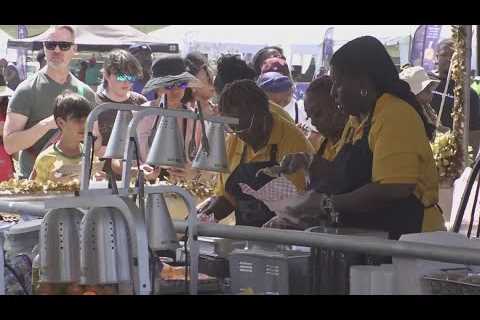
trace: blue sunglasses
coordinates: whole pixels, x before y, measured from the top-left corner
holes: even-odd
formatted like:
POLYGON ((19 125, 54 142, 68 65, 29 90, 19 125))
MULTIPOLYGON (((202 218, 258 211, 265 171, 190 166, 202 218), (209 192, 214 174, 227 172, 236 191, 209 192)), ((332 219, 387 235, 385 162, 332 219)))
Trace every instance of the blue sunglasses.
POLYGON ((129 82, 135 82, 137 80, 137 76, 133 75, 130 75, 122 73, 120 74, 118 74, 116 78, 118 80, 116 81, 124 82, 128 81, 129 82))
POLYGON ((183 83, 179 83, 171 85, 165 86, 166 91, 167 90, 171 90, 175 88, 186 89, 188 86, 188 82, 181 82, 183 83))

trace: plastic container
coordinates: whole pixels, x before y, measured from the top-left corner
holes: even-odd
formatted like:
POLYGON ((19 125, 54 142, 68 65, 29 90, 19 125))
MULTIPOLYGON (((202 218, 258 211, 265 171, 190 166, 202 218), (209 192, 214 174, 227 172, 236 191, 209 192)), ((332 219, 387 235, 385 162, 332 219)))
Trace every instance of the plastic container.
MULTIPOLYGON (((312 270, 312 294, 340 295, 348 295, 350 291, 350 267, 354 265, 368 265, 380 263, 380 257, 375 257, 361 253, 351 252, 344 252, 330 249, 312 248, 311 266, 312 270)), ((375 237, 383 239, 388 239, 388 234, 384 232, 369 230, 342 228, 314 227, 306 230, 308 231, 320 233, 342 235, 352 235, 366 237, 375 237)))
POLYGON ((208 255, 204 255, 200 254, 199 259, 199 272, 207 275, 221 279, 227 278, 230 274, 229 269, 229 263, 227 259, 208 255))
POLYGON ((8 256, 14 257, 19 254, 26 254, 33 260, 32 251, 35 245, 39 243, 40 226, 42 221, 41 219, 37 219, 29 221, 23 221, 16 224, 11 227, 5 234, 5 242, 4 246, 8 256))
POLYGON ((32 290, 32 295, 36 295, 37 293, 39 282, 40 262, 40 255, 38 254, 36 254, 33 260, 32 267, 32 287, 31 292, 32 290))

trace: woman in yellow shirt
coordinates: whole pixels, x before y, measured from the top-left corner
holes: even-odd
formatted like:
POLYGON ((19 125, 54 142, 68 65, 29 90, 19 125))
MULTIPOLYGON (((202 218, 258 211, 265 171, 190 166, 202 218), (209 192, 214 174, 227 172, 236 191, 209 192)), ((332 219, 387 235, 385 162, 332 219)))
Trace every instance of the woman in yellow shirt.
POLYGON ((304 153, 289 154, 282 159, 283 173, 294 172, 303 169, 311 168, 310 172, 310 180, 314 183, 319 180, 315 178, 319 174, 318 169, 325 160, 332 161, 345 143, 352 135, 354 130, 358 124, 355 117, 351 117, 340 111, 334 99, 330 94, 332 86, 332 82, 330 77, 325 75, 312 81, 305 92, 305 99, 304 106, 307 117, 311 119, 312 125, 316 128, 320 138, 316 147, 317 154, 314 156, 304 153))
MULTIPOLYGON (((251 80, 239 80, 226 85, 220 98, 219 108, 221 115, 234 117, 239 119, 239 125, 230 126, 231 134, 227 137, 226 146, 229 173, 219 174, 215 196, 200 209, 200 213, 207 215, 213 214, 216 220, 224 219, 235 209, 236 225, 261 226, 275 215, 263 203, 241 192, 239 183, 244 183, 257 190, 273 179, 266 175, 257 175, 258 171, 263 168, 278 165, 278 161, 288 154, 302 152, 314 154, 313 148, 303 134, 294 124, 287 121, 279 115, 269 110, 268 96, 251 80)), ((305 190, 306 184, 305 173, 297 172, 286 177, 300 190, 305 190)))
POLYGON ((334 217, 341 226, 388 231, 390 239, 397 239, 403 234, 421 232, 423 223, 427 220, 431 223, 431 230, 443 229, 442 213, 438 210, 438 178, 429 141, 433 134, 434 129, 426 120, 421 108, 406 82, 400 80, 394 64, 381 42, 374 38, 368 36, 358 38, 349 42, 337 51, 331 59, 333 85, 332 93, 345 113, 358 117, 361 121, 361 125, 355 132, 351 142, 345 144, 330 165, 325 169, 329 174, 328 188, 317 188, 305 194, 297 206, 289 208, 291 214, 308 211, 324 213, 334 217))

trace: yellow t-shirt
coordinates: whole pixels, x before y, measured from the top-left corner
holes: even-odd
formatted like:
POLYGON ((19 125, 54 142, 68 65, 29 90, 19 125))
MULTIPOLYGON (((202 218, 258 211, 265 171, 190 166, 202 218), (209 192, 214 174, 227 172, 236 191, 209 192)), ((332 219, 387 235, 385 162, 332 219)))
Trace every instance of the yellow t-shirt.
MULTIPOLYGON (((372 182, 383 184, 416 184, 414 195, 422 202, 425 207, 422 231, 445 230, 443 217, 439 209, 434 205, 438 203, 438 196, 439 180, 428 138, 427 138, 422 120, 412 106, 408 105, 405 101, 390 94, 384 94, 378 100, 373 114, 371 127, 368 139, 373 155, 372 182)), ((361 138, 366 120, 364 120, 353 136, 353 142, 361 138)))
POLYGON ((295 124, 295 122, 294 120, 287 111, 282 108, 281 106, 270 100, 269 101, 269 111, 278 115, 287 121, 293 123, 291 124, 295 124))
MULTIPOLYGON (((226 148, 229 172, 233 172, 240 163, 244 147, 246 147, 245 163, 254 162, 266 161, 270 160, 270 153, 272 145, 277 144, 277 161, 279 161, 287 154, 301 152, 307 152, 311 154, 315 153, 313 147, 300 130, 294 124, 287 121, 277 114, 272 112, 273 122, 272 131, 268 142, 266 146, 256 152, 235 135, 229 135, 226 140, 226 148)), ((218 196, 224 196, 234 204, 233 198, 224 191, 225 184, 229 176, 229 173, 221 173, 217 175, 217 183, 215 193, 218 196)), ((305 190, 306 184, 304 171, 301 171, 286 177, 300 190, 305 190)))
MULTIPOLYGON (((80 180, 81 166, 81 157, 69 157, 64 154, 54 144, 49 147, 40 153, 36 159, 33 170, 35 176, 34 180, 40 183, 45 183, 49 180, 52 181, 65 183, 70 182, 74 179, 80 180)), ((92 170, 92 175, 101 170, 103 164, 95 158, 92 170)))
MULTIPOLYGON (((353 135, 356 129, 358 128, 359 124, 358 118, 354 116, 350 116, 346 123, 341 136, 339 140, 334 144, 330 141, 327 141, 326 144, 325 149, 322 156, 325 159, 330 161, 334 160, 338 153, 347 142, 351 141, 353 135)), ((321 139, 320 147, 321 146, 326 138, 321 139)))

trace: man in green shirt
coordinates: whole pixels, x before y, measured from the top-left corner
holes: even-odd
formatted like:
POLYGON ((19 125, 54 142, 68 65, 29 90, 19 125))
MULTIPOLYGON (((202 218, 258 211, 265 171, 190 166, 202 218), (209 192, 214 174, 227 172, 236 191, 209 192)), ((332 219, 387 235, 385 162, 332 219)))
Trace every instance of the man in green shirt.
POLYGON ((475 76, 473 79, 473 81, 471 85, 471 87, 477 94, 478 95, 480 96, 480 76, 475 76))
POLYGON ((75 77, 69 70, 69 64, 76 52, 74 29, 70 26, 63 25, 52 27, 44 44, 47 66, 42 69, 19 85, 9 104, 4 129, 4 146, 8 154, 19 152, 19 165, 20 169, 19 176, 23 178, 28 178, 32 170, 36 157, 43 149, 49 145, 57 130, 57 126, 53 116, 55 98, 67 89, 78 93, 94 104, 94 92, 86 85, 75 77))

